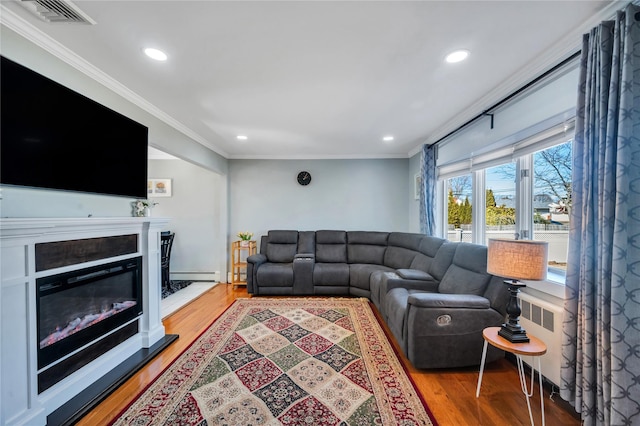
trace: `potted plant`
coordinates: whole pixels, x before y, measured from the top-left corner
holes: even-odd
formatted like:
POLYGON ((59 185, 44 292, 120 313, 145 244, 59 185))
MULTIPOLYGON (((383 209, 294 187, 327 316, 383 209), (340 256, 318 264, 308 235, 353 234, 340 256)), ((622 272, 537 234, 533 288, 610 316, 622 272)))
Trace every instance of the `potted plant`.
POLYGON ((237 234, 238 238, 240 238, 241 243, 239 244, 244 247, 245 247, 249 246, 249 242, 251 239, 253 235, 253 233, 246 231, 242 231, 237 234))

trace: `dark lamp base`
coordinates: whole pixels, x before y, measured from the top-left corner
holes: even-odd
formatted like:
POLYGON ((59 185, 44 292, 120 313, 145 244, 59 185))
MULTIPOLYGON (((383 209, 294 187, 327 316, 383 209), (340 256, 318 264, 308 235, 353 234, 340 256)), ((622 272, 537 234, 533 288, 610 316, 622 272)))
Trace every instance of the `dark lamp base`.
POLYGON ((528 336, 526 335, 526 331, 520 327, 514 327, 509 324, 502 324, 502 328, 498 331, 498 335, 499 335, 507 340, 512 343, 528 343, 530 340, 528 336))
POLYGON ((526 332, 519 324, 518 319, 521 313, 521 310, 518 301, 519 288, 525 287, 526 285, 516 280, 505 280, 503 284, 507 285, 510 293, 510 299, 506 309, 508 316, 508 321, 504 323, 498 333, 502 337, 512 343, 526 343, 530 341, 526 334, 526 332))

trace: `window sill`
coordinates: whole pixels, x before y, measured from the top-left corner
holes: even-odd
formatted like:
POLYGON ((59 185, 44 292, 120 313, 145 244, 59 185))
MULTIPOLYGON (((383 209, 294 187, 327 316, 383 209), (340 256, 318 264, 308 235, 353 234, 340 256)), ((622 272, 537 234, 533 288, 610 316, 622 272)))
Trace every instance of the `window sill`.
POLYGON ((548 274, 547 279, 543 281, 525 281, 527 287, 563 300, 565 299, 565 276, 554 272, 549 270, 548 274))

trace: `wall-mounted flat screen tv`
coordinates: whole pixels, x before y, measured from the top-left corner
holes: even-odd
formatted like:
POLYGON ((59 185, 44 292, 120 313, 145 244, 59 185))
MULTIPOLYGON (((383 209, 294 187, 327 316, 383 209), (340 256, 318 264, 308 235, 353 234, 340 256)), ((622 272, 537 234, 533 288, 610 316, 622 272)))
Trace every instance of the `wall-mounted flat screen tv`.
POLYGON ((1 56, 0 84, 0 184, 29 187, 76 191, 141 198, 147 198, 147 157, 148 131, 147 127, 13 61, 1 56))

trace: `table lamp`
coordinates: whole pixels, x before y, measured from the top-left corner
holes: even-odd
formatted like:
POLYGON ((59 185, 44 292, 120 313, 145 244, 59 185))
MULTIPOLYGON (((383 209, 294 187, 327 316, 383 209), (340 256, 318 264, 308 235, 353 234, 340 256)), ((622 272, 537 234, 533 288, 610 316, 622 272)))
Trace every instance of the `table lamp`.
POLYGON ((518 300, 519 288, 527 286, 518 280, 546 280, 547 264, 548 242, 524 240, 489 239, 488 248, 487 272, 494 275, 509 278, 503 282, 509 287, 510 299, 506 309, 508 316, 508 322, 503 324, 498 334, 513 343, 525 343, 530 341, 525 331, 520 325, 518 321, 521 311, 518 300))

